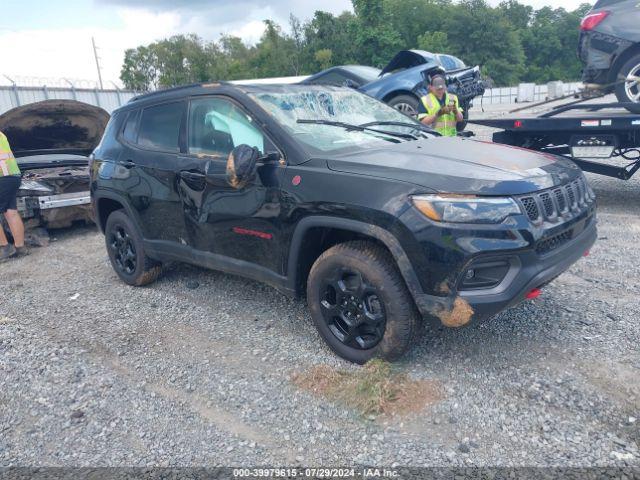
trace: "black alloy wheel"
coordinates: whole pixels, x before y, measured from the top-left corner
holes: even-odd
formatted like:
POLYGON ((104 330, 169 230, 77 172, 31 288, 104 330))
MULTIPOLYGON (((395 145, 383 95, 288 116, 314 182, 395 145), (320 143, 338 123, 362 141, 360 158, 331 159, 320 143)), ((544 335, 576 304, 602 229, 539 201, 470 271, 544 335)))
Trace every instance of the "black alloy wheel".
POLYGON ((135 246, 133 240, 122 226, 117 226, 109 235, 108 244, 113 256, 116 268, 127 275, 131 275, 135 272, 137 262, 135 246))
POLYGON ((146 285, 156 280, 161 272, 161 263, 147 256, 145 252, 143 239, 136 226, 123 210, 118 210, 110 213, 105 226, 105 242, 110 261, 113 268, 122 281, 130 285, 139 286, 146 285))
POLYGON ((343 344, 356 349, 370 349, 377 345, 383 338, 386 325, 386 314, 383 302, 375 288, 369 285, 361 273, 344 268, 338 268, 333 278, 325 283, 323 297, 320 303, 324 319, 331 333, 343 344))
POLYGON ((321 337, 336 354, 349 361, 362 364, 376 357, 391 361, 397 360, 409 349, 419 332, 420 318, 412 298, 390 252, 375 243, 364 240, 352 240, 332 246, 322 253, 314 263, 307 279, 307 301, 313 321, 321 337))

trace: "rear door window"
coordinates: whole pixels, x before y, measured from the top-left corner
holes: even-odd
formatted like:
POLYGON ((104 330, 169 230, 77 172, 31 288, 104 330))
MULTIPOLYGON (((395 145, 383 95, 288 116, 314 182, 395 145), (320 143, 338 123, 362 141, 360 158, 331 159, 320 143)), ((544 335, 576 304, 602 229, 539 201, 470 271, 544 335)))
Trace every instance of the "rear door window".
POLYGON ((137 139, 137 134, 138 130, 137 128, 139 113, 139 109, 134 111, 130 112, 128 116, 124 126, 122 135, 124 139, 128 142, 132 143, 136 143, 137 139))
POLYGON ((137 143, 141 146, 152 149, 171 152, 179 152, 179 135, 184 106, 184 102, 174 102, 145 108, 142 112, 137 143))

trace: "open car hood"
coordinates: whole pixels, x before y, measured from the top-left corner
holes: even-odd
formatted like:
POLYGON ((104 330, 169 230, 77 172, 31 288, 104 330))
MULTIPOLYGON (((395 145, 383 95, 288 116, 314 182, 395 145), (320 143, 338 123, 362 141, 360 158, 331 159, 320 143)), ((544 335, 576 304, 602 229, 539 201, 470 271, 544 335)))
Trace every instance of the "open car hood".
POLYGON ((63 153, 89 155, 98 144, 109 120, 110 116, 103 108, 72 100, 47 100, 21 106, 8 111, 0 116, 0 130, 7 136, 13 152, 16 157, 44 154, 63 153))
POLYGON ((398 69, 405 69, 432 62, 437 65, 436 57, 432 53, 422 50, 402 50, 396 54, 382 70, 380 76, 398 69))

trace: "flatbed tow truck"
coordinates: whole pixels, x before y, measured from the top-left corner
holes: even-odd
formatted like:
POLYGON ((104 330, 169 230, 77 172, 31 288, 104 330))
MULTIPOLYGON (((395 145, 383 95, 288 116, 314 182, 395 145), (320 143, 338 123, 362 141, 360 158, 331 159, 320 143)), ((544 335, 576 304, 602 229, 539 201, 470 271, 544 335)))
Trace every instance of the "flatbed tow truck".
POLYGON ((624 110, 638 105, 619 102, 611 103, 590 102, 599 97, 583 98, 555 106, 543 113, 533 116, 521 113, 525 109, 540 106, 551 102, 542 102, 508 112, 521 115, 508 118, 469 120, 470 123, 502 130, 492 134, 494 142, 565 156, 569 158, 585 171, 625 180, 630 179, 640 168, 640 115, 624 110))

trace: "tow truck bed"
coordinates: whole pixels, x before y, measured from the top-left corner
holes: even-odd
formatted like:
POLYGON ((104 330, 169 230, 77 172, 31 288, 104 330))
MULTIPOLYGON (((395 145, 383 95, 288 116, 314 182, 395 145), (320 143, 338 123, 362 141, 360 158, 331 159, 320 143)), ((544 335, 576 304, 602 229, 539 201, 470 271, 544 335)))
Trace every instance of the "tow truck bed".
POLYGON ((640 114, 633 114, 622 110, 628 105, 624 103, 593 103, 585 104, 583 99, 563 105, 559 105, 547 112, 534 117, 525 114, 509 118, 472 120, 468 122, 502 130, 493 134, 494 142, 567 156, 586 171, 626 180, 632 177, 640 168, 640 114))

